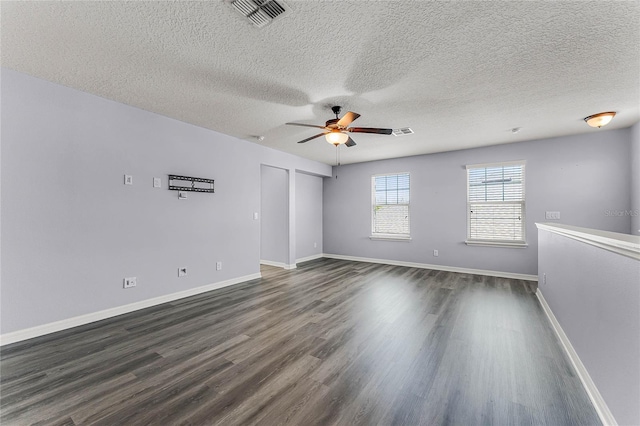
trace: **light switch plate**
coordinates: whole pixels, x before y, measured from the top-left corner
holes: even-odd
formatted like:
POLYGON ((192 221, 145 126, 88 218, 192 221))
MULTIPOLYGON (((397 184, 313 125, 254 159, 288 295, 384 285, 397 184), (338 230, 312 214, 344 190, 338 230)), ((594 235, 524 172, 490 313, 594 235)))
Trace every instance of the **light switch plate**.
POLYGON ((546 211, 545 214, 545 219, 550 220, 559 220, 560 218, 560 212, 558 211, 546 211))
POLYGON ((156 188, 161 188, 161 178, 153 178, 153 187, 156 188))
POLYGON ((128 289, 126 288, 136 287, 137 283, 137 278, 135 277, 128 277, 123 279, 123 288, 128 289))
POLYGON ((127 185, 132 185, 133 183, 133 179, 132 175, 124 175, 124 184, 127 185))
POLYGON ((253 218, 254 220, 258 220, 259 216, 258 212, 254 212, 253 214, 253 218))

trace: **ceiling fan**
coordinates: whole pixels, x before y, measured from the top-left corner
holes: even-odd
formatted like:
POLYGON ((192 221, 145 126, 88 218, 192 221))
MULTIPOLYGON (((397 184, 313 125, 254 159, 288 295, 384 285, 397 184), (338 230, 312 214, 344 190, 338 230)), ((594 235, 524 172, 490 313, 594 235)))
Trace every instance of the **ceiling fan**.
POLYGON ((388 135, 392 134, 393 129, 361 127, 347 127, 361 115, 350 111, 341 118, 339 116, 341 110, 341 106, 332 106, 332 110, 336 117, 335 119, 331 119, 326 122, 325 126, 305 124, 301 123, 285 123, 288 125, 292 125, 317 128, 324 129, 325 131, 300 141, 297 143, 304 143, 324 135, 327 141, 337 147, 341 144, 345 144, 348 148, 356 145, 355 141, 349 136, 347 132, 352 133, 362 133, 381 134, 388 135))

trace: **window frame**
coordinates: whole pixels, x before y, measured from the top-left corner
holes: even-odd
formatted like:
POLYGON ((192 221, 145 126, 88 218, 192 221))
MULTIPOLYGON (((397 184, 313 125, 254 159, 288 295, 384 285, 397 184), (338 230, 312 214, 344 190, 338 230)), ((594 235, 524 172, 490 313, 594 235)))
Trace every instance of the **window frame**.
POLYGON ((395 172, 393 173, 384 173, 371 175, 371 202, 370 206, 371 224, 371 233, 369 237, 372 240, 395 241, 411 241, 411 203, 412 195, 411 172, 395 172), (398 205, 407 205, 408 221, 408 228, 409 232, 406 234, 394 234, 378 233, 374 232, 375 228, 375 207, 379 204, 376 204, 376 200, 375 181, 377 177, 390 176, 397 176, 401 175, 407 175, 409 178, 409 204, 395 204, 398 205))
POLYGON ((466 214, 467 218, 466 229, 466 237, 465 244, 471 246, 484 246, 495 247, 518 248, 524 248, 528 247, 526 236, 526 160, 516 160, 503 162, 474 164, 465 166, 466 172, 466 186, 467 190, 466 201, 466 214), (522 240, 475 239, 470 237, 471 231, 471 206, 477 204, 484 204, 481 202, 471 202, 469 198, 470 190, 469 171, 473 169, 483 169, 495 167, 507 167, 510 166, 522 166, 522 201, 500 201, 484 202, 488 204, 498 204, 513 205, 518 204, 521 206, 522 240))

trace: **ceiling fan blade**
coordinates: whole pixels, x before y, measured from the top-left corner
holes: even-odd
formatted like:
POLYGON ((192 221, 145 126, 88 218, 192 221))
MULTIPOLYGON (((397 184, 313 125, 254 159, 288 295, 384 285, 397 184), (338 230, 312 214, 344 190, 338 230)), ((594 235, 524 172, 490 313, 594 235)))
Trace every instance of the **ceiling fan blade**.
POLYGON ((383 134, 388 135, 392 134, 393 130, 393 129, 378 128, 358 127, 354 127, 356 128, 350 128, 346 129, 348 132, 361 133, 383 134))
POLYGON ((329 133, 330 132, 324 132, 313 136, 300 141, 297 143, 304 143, 319 137, 325 135, 329 133))
POLYGON ((345 144, 347 147, 351 147, 356 145, 356 143, 353 139, 349 137, 349 138, 345 144))
POLYGON ((345 128, 354 121, 361 116, 360 115, 360 114, 349 111, 337 122, 337 125, 341 128, 345 128))
POLYGON ((325 126, 315 125, 306 124, 300 123, 284 123, 287 125, 291 125, 307 127, 311 127, 316 128, 325 129, 325 126))

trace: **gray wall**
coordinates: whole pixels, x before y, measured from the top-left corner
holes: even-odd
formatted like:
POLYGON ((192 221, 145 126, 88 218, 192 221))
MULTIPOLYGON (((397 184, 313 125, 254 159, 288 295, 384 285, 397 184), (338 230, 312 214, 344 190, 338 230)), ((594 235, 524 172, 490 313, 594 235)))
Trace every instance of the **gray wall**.
POLYGON ((638 304, 640 300, 640 262, 545 230, 539 230, 539 274, 546 274, 546 284, 540 279, 539 288, 615 418, 620 425, 636 425, 640 424, 640 351, 640 311, 638 304))
POLYGON ((631 127, 631 159, 632 163, 631 180, 631 229, 630 233, 634 235, 640 235, 640 122, 631 127))
POLYGON ((323 220, 322 216, 323 208, 323 178, 302 173, 296 173, 296 258, 299 259, 321 254, 323 249, 323 220))
MULTIPOLYGON (((535 222, 545 221, 545 211, 561 211, 561 223, 627 233, 630 228, 630 216, 606 215, 607 210, 626 210, 630 208, 630 129, 604 131, 598 130, 588 134, 524 142, 476 149, 340 166, 337 179, 324 179, 324 253, 496 271, 537 275, 537 238, 535 222), (526 228, 528 248, 466 247, 466 165, 526 159, 526 228), (371 176, 378 173, 411 172, 411 198, 410 223, 412 240, 408 242, 373 241, 368 238, 371 232, 371 176), (433 257, 433 249, 439 249, 439 257, 433 257)), ((402 143, 402 139, 390 139, 388 143, 402 143)))
POLYGON ((261 242, 260 259, 284 264, 288 264, 289 239, 288 222, 288 175, 286 170, 262 165, 261 170, 261 242))
POLYGON ((331 175, 329 166, 297 157, 51 83, 2 68, 1 249, 1 333, 7 333, 259 272, 260 226, 252 213, 260 211, 260 164, 264 163, 292 170, 302 170, 319 175, 331 175), (216 179, 216 194, 189 193, 188 200, 178 200, 177 192, 167 190, 167 174, 182 174, 216 179), (138 287, 122 290, 122 279, 129 276, 137 276, 138 287), (188 266, 188 277, 178 279, 177 268, 188 266), (124 174, 134 175, 134 186, 124 186, 124 174), (161 177, 163 188, 152 187, 152 177, 161 177), (223 269, 216 272, 215 261, 223 261, 223 269))

